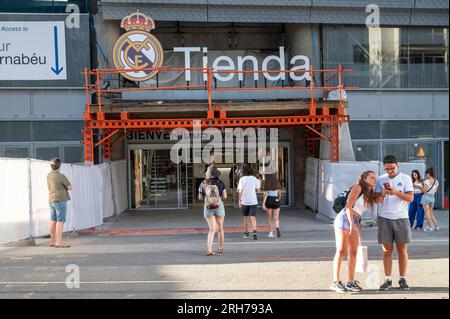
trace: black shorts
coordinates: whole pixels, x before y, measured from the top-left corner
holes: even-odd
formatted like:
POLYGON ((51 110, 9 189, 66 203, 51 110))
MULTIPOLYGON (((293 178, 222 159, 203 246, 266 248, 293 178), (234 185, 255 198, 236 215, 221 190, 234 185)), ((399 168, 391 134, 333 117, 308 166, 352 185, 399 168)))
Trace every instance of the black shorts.
POLYGON ((272 209, 276 209, 280 208, 280 199, 278 197, 274 196, 267 196, 265 204, 266 208, 272 209))
POLYGON ((252 205, 248 206, 246 205, 242 205, 241 211, 242 211, 243 216, 247 217, 248 216, 254 216, 255 218, 257 211, 257 205, 252 205))

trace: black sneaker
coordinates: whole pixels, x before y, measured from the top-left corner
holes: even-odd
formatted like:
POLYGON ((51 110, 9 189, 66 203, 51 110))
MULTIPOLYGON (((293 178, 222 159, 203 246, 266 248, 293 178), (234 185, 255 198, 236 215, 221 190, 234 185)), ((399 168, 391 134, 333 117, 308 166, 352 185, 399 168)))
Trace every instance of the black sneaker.
POLYGON ((405 279, 403 278, 401 278, 398 283, 399 283, 400 289, 401 290, 402 290, 406 291, 410 289, 410 288, 407 284, 405 279))
POLYGON ((354 280, 355 281, 349 282, 345 285, 346 290, 353 292, 358 292, 362 291, 362 287, 360 286, 358 281, 354 280))
POLYGON ((385 282, 380 286, 379 290, 384 291, 390 289, 392 286, 392 280, 390 279, 385 279, 385 282))
POLYGON ((257 240, 258 238, 257 239, 257 234, 258 233, 254 232, 252 238, 254 239, 252 240, 257 240))
POLYGON ((340 293, 345 292, 347 291, 345 286, 343 285, 341 281, 335 281, 330 284, 330 289, 332 290, 340 293))
POLYGON ((281 236, 280 228, 278 226, 276 229, 277 234, 277 238, 280 238, 281 236))
POLYGON ((249 237, 249 233, 247 232, 243 234, 242 238, 244 239, 248 239, 249 237))

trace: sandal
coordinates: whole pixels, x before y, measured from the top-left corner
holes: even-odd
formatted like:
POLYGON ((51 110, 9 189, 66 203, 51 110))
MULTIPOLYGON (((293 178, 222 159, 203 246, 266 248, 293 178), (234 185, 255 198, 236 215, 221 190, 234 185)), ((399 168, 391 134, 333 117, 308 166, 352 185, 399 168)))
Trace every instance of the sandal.
POLYGON ((213 251, 209 252, 207 252, 206 256, 214 256, 217 254, 213 251))
POLYGON ((49 247, 55 247, 55 244, 50 244, 49 247))
POLYGON ((61 244, 63 245, 56 245, 53 247, 58 248, 70 248, 71 246, 66 243, 61 244))
POLYGON ((217 252, 218 253, 222 254, 223 252, 224 254, 224 248, 219 248, 217 252))

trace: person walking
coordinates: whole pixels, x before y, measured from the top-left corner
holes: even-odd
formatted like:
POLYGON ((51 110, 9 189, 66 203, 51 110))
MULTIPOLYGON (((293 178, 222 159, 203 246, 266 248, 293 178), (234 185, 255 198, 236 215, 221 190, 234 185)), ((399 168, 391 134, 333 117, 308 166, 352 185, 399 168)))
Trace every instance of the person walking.
POLYGON ((422 187, 423 189, 423 184, 421 176, 419 170, 413 170, 411 174, 414 190, 414 198, 409 207, 409 215, 410 225, 413 229, 414 222, 417 216, 417 222, 415 228, 415 230, 419 231, 423 229, 424 215, 424 210, 421 201, 423 194, 422 187))
POLYGON ((205 174, 205 180, 199 185, 198 196, 199 200, 204 200, 204 217, 208 223, 209 229, 207 240, 207 256, 213 256, 217 254, 213 249, 213 245, 215 234, 217 231, 219 246, 217 253, 223 253, 224 251, 224 231, 223 227, 225 215, 225 210, 223 201, 227 198, 226 186, 219 178, 221 173, 214 165, 210 165, 205 174))
POLYGON ((269 232, 268 237, 273 239, 275 230, 278 238, 282 237, 281 236, 279 217, 280 209, 280 199, 281 193, 279 180, 278 179, 276 173, 273 174, 265 174, 265 184, 264 186, 265 190, 263 194, 263 201, 262 205, 267 214, 269 227, 269 232))
POLYGON ((257 240, 257 219, 256 221, 257 206, 258 204, 256 191, 260 191, 259 190, 261 186, 260 180, 253 175, 253 168, 248 164, 243 167, 243 176, 239 180, 238 186, 239 198, 239 206, 243 215, 243 222, 244 232, 243 239, 247 239, 251 236, 248 230, 248 221, 250 217, 253 228, 253 240, 257 240))
POLYGON ((377 181, 375 172, 371 171, 365 171, 359 177, 357 184, 351 187, 345 208, 337 215, 334 222, 334 226, 336 243, 336 251, 333 263, 333 281, 329 288, 337 292, 346 292, 344 291, 358 292, 362 290, 359 282, 355 280, 356 259, 358 249, 360 242, 360 224, 362 213, 374 207, 374 189, 377 181), (343 259, 348 253, 348 281, 345 286, 340 279, 340 272, 343 259))
POLYGON ((391 155, 387 155, 383 160, 384 169, 386 173, 378 178, 377 184, 375 190, 375 203, 381 204, 377 221, 378 225, 378 243, 382 244, 383 252, 383 260, 385 279, 384 283, 380 287, 381 292, 392 288, 392 255, 395 243, 397 247, 400 278, 398 283, 401 290, 410 290, 406 280, 406 275, 408 264, 408 257, 407 246, 411 239, 411 231, 408 211, 409 203, 413 201, 414 191, 412 180, 408 175, 399 172, 399 166, 396 158, 391 155))
POLYGON ((50 247, 63 248, 68 248, 71 246, 62 241, 62 237, 65 221, 66 223, 67 203, 70 199, 68 191, 72 189, 72 185, 66 176, 60 172, 61 162, 59 158, 53 158, 50 162, 51 170, 47 176, 47 184, 49 197, 50 217, 50 236, 51 240, 50 247))
POLYGON ((426 169, 426 179, 423 184, 422 191, 423 191, 423 195, 421 199, 421 203, 424 209, 427 223, 428 227, 423 231, 438 231, 439 229, 436 218, 433 213, 433 209, 435 202, 435 195, 439 187, 439 183, 435 177, 433 167, 426 169))

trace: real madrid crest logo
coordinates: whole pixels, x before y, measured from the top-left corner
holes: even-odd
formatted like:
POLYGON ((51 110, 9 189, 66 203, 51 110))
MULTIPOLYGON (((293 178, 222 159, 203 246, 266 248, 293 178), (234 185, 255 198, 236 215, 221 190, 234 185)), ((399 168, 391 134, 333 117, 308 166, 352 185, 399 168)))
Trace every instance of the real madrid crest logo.
MULTIPOLYGON (((148 32, 155 28, 154 20, 137 11, 123 18, 120 26, 126 30, 127 32, 117 39, 113 48, 113 62, 116 68, 124 70, 142 68, 158 68, 162 66, 164 58, 164 54, 162 46, 158 40, 148 32)), ((124 77, 133 81, 144 81, 149 79, 156 75, 159 71, 136 71, 138 72, 121 73, 124 77)))

